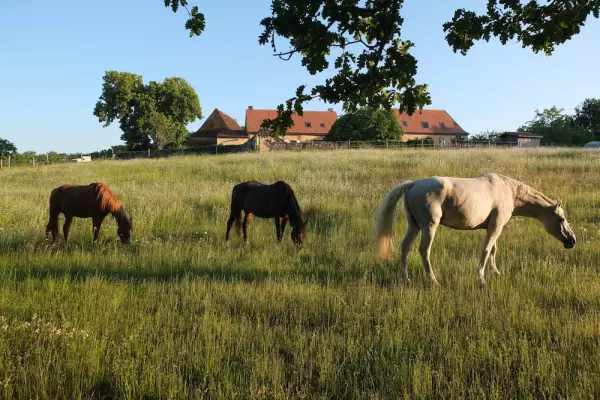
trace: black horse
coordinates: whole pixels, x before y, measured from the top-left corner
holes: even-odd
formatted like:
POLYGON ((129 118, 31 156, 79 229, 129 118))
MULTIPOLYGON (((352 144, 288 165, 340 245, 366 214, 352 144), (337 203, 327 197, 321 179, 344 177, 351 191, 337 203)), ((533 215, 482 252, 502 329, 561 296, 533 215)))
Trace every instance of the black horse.
POLYGON ((242 227, 244 240, 247 241, 247 226, 253 215, 262 218, 273 218, 276 226, 277 241, 281 242, 288 219, 292 228, 291 238, 295 245, 300 247, 305 240, 307 233, 306 225, 307 221, 303 219, 301 210, 292 188, 286 183, 281 181, 268 185, 255 181, 247 181, 234 186, 232 193, 230 217, 227 223, 226 241, 229 241, 229 233, 234 222, 236 223, 238 230, 242 227), (244 211, 244 217, 242 222, 242 211, 244 211))

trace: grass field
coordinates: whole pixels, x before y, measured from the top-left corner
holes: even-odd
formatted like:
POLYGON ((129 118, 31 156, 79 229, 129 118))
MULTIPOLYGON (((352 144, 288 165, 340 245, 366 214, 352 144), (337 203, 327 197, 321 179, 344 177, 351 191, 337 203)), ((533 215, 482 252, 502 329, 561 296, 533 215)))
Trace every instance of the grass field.
MULTIPOLYGON (((100 162, 0 170, 0 398, 130 398, 134 399, 195 398, 349 398, 591 398, 600 396, 600 158, 597 152, 578 150, 508 150, 415 151, 407 150, 213 156, 152 161, 100 162), (483 231, 463 232, 440 227, 433 246, 432 261, 441 288, 430 288, 415 247, 409 259, 410 288, 401 283, 396 263, 377 263, 373 256, 375 211, 384 194, 400 181, 434 175, 475 176, 489 170, 525 181, 553 198, 562 198, 578 242, 574 250, 566 250, 535 221, 518 217, 509 223, 499 241, 498 265, 503 276, 488 276, 488 287, 479 288, 475 273, 483 231), (287 229, 282 245, 276 245, 274 222, 255 218, 249 228, 250 243, 245 246, 235 234, 229 246, 223 243, 231 189, 235 183, 250 179, 272 182, 282 179, 291 184, 310 222, 308 241, 300 253, 295 252, 287 229), (116 225, 112 218, 105 221, 98 246, 91 246, 91 220, 75 219, 68 244, 52 245, 44 239, 49 192, 64 183, 85 184, 102 180, 118 194, 134 218, 133 243, 128 247, 117 244, 116 225)), ((405 217, 400 211, 394 230, 399 237, 405 232, 405 217)))

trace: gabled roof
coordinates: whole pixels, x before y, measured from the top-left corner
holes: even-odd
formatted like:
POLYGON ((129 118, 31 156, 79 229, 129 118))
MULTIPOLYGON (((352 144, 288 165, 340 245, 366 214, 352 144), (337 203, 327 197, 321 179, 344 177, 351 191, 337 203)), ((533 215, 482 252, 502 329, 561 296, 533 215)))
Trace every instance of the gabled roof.
POLYGON ((200 136, 205 137, 211 137, 227 135, 237 131, 243 132, 243 130, 235 120, 228 115, 215 108, 215 109, 209 116, 200 128, 192 136, 196 137, 200 136))
MULTIPOLYGON (((332 108, 327 111, 304 111, 303 116, 299 116, 295 112, 292 117, 294 124, 287 132, 287 134, 299 134, 320 136, 324 136, 328 134, 331 127, 337 119, 337 114, 332 108)), ((261 129, 261 125, 265 119, 271 119, 277 117, 277 110, 259 110, 249 106, 246 112, 246 131, 250 134, 258 133, 261 129)))
POLYGON ((410 134, 416 134, 423 135, 427 134, 444 135, 468 135, 448 113, 444 110, 416 110, 411 117, 405 113, 400 113, 398 108, 393 110, 399 124, 405 133, 410 134))

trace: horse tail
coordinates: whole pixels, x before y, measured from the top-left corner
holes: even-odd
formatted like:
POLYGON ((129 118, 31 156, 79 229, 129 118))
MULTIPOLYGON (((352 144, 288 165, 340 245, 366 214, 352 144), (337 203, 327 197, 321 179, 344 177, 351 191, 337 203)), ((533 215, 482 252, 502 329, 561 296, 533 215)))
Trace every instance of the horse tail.
POLYGON ((403 181, 388 192, 382 201, 377 212, 376 237, 375 251, 377 259, 389 259, 393 250, 393 238, 392 234, 393 226, 393 218, 396 205, 400 199, 404 196, 407 191, 411 189, 414 184, 414 181, 403 181))
POLYGON ((242 225, 242 208, 237 205, 241 201, 238 198, 241 194, 242 187, 239 185, 235 185, 232 191, 230 209, 230 218, 234 218, 234 222, 236 231, 241 235, 242 225))
POLYGON ((61 194, 67 186, 63 186, 52 190, 49 201, 49 219, 48 223, 46 227, 46 234, 52 233, 56 234, 58 231, 58 216, 60 213, 60 208, 59 203, 61 194))

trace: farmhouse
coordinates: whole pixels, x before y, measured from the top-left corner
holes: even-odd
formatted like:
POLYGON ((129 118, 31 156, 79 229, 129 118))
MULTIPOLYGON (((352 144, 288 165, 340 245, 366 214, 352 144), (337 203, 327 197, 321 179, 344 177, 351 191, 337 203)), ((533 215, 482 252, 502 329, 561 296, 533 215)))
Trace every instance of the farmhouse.
MULTIPOLYGON (((299 116, 295 112, 292 117, 294 124, 287 132, 285 136, 285 140, 299 142, 315 140, 323 140, 338 117, 336 112, 331 108, 326 111, 304 111, 303 116, 299 116)), ((250 105, 246 111, 246 131, 249 137, 261 132, 261 125, 264 120, 274 118, 278 115, 276 110, 263 110, 255 109, 250 105)))
POLYGON ((430 137, 434 140, 435 145, 445 145, 449 143, 458 136, 466 139, 468 135, 448 113, 444 110, 423 110, 414 112, 412 117, 405 113, 400 113, 399 109, 394 109, 397 120, 404 132, 403 141, 423 139, 430 137))
POLYGON ((233 118, 221 111, 215 108, 214 110, 199 129, 188 138, 188 145, 194 146, 213 145, 237 145, 246 143, 250 137, 246 131, 240 127, 238 123, 233 118))

